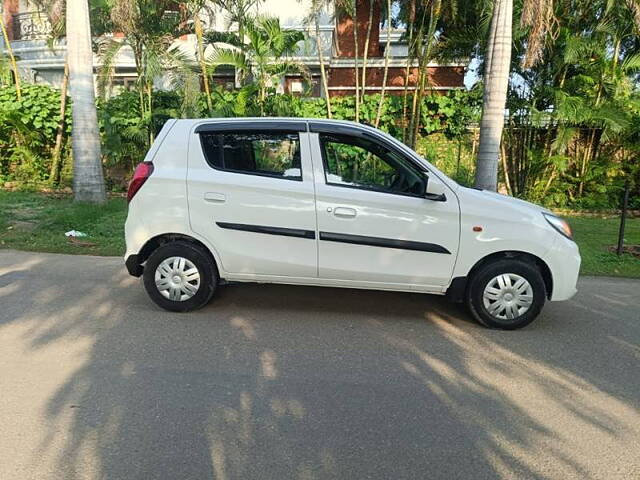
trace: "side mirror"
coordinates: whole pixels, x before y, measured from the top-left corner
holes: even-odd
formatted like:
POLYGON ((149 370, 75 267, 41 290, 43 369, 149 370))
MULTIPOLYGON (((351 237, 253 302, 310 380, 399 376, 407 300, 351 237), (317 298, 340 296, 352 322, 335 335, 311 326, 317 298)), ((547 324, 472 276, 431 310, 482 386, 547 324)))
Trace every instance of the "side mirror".
POLYGON ((446 187, 438 178, 434 177, 429 178, 425 177, 426 186, 424 195, 425 199, 442 202, 446 201, 446 187))

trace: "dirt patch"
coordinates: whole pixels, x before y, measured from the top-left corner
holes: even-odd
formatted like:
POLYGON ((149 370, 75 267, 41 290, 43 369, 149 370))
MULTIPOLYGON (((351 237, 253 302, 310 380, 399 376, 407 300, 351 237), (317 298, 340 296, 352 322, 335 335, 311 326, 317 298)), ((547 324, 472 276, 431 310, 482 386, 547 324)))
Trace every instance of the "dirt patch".
POLYGON ((24 220, 16 220, 11 222, 7 229, 12 231, 13 229, 23 231, 32 231, 36 228, 37 224, 36 222, 24 220))
MULTIPOLYGON (((625 253, 629 254, 635 257, 636 258, 640 259, 640 245, 626 245, 624 246, 623 247, 622 252, 625 253)), ((616 253, 617 249, 617 245, 612 245, 608 247, 608 250, 613 253, 616 253)))

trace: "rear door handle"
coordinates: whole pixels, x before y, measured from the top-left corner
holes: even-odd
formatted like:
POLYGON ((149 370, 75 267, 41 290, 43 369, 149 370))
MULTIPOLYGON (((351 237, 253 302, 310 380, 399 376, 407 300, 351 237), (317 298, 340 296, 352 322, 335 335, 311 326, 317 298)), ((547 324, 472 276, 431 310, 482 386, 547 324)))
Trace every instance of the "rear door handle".
POLYGON ((213 203, 223 203, 227 200, 225 194, 214 192, 205 192, 204 197, 205 201, 213 203))
POLYGON ((338 217, 347 218, 351 218, 356 217, 357 213, 357 212, 354 208, 344 207, 335 207, 333 210, 334 215, 338 217))

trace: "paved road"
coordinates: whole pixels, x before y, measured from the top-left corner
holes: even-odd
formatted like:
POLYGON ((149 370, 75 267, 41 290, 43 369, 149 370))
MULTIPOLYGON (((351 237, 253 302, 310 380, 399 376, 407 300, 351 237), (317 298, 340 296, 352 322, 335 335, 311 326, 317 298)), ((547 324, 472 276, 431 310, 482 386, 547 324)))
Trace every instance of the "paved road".
POLYGON ((440 298, 420 295, 299 287, 252 285, 225 287, 204 311, 180 315, 161 311, 148 300, 139 281, 128 276, 119 259, 0 251, 0 480, 127 479, 317 479, 330 478, 431 479, 482 478, 535 479, 640 479, 640 281, 586 278, 580 281, 580 293, 573 301, 547 305, 541 317, 525 330, 514 332, 488 331, 469 321, 462 310, 440 298))

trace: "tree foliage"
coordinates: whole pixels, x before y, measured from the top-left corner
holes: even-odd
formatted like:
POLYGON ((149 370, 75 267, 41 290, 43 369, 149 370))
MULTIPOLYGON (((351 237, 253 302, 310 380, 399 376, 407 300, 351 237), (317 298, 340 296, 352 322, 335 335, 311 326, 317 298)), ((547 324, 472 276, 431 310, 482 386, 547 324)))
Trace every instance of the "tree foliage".
MULTIPOLYGON (((0 185, 7 181, 16 181, 32 185, 38 185, 48 180, 51 160, 51 153, 55 145, 56 132, 60 118, 59 106, 60 100, 60 92, 45 85, 22 84, 22 98, 18 101, 15 86, 0 88, 0 185)), ((67 110, 66 123, 66 140, 70 134, 71 116, 67 110)))

